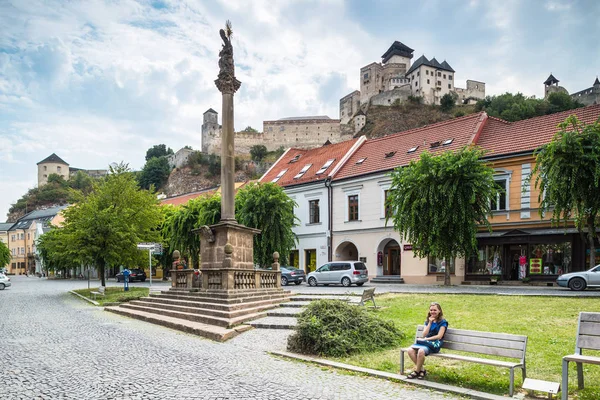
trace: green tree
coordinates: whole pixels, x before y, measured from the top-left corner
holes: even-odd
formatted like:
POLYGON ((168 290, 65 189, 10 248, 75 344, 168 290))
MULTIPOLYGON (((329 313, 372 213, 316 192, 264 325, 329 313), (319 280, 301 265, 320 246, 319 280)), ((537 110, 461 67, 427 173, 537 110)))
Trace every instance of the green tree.
POLYGON ((77 262, 95 265, 101 277, 103 286, 105 286, 105 267, 121 265, 133 266, 144 259, 144 255, 136 247, 137 243, 157 241, 160 237, 157 229, 161 223, 162 213, 157 205, 158 201, 153 193, 139 188, 127 165, 122 164, 115 167, 110 167, 110 173, 88 197, 79 196, 77 203, 64 210, 63 236, 65 249, 61 252, 77 262))
POLYGON ((559 130, 555 135, 550 143, 540 148, 536 153, 536 164, 532 172, 535 177, 535 187, 539 189, 540 215, 552 210, 551 220, 554 224, 567 223, 572 220, 583 238, 587 239, 590 250, 590 266, 595 266, 595 242, 598 238, 597 229, 600 217, 600 119, 592 124, 584 124, 579 121, 576 116, 571 116, 559 125, 559 130))
MULTIPOLYGON (((423 153, 418 161, 413 161, 406 167, 400 167, 391 172, 392 182, 387 203, 391 208, 394 227, 406 241, 413 244, 413 248, 418 257, 433 257, 446 260, 446 265, 457 257, 466 257, 477 252, 476 234, 479 224, 491 229, 487 217, 490 213, 490 199, 495 198, 497 190, 493 177, 493 169, 481 162, 480 157, 485 153, 478 149, 465 148, 455 152, 447 152, 434 156, 427 152, 423 153)), ((450 285, 450 268, 445 268, 445 285, 450 285)))
POLYGON ((171 148, 167 148, 165 144, 158 144, 160 145, 155 145, 149 149, 147 150, 145 159, 148 161, 153 158, 163 157, 174 154, 172 149, 171 148))
POLYGON ((262 145, 255 145, 251 147, 250 151, 251 159, 254 161, 261 161, 264 159, 268 152, 266 146, 262 145))
POLYGON ((7 264, 8 265, 11 259, 11 255, 10 252, 8 248, 4 243, 5 242, 0 241, 0 269, 4 268, 7 264))
POLYGON ((58 227, 53 227, 50 231, 41 236, 36 243, 36 247, 39 252, 45 272, 52 271, 63 271, 62 277, 66 277, 66 271, 72 269, 76 268, 80 265, 78 255, 71 246, 68 245, 71 238, 67 235, 70 230, 58 227))
POLYGON ((171 169, 166 157, 154 157, 147 161, 138 178, 140 186, 145 189, 149 189, 153 184, 156 189, 162 187, 167 181, 169 177, 171 169))
POLYGON ((178 250, 185 256, 191 258, 191 264, 195 267, 199 265, 198 255, 200 251, 200 238, 191 231, 205 225, 212 225, 217 223, 220 219, 221 206, 220 201, 220 196, 214 195, 212 196, 202 196, 191 200, 186 204, 182 206, 166 212, 166 219, 161 230, 163 236, 163 240, 168 244, 170 251, 178 250))
POLYGON ((93 189, 93 185, 94 179, 87 174, 81 171, 77 171, 77 173, 69 178, 68 183, 69 187, 70 187, 81 192, 85 195, 89 194, 93 189))
POLYGON ((547 113, 549 114, 557 112, 565 111, 584 106, 582 104, 572 98, 568 93, 562 92, 554 92, 549 95, 547 99, 549 105, 547 113))
POLYGON ((269 266, 273 261, 273 255, 275 251, 279 252, 282 262, 288 261, 290 251, 296 246, 297 238, 291 229, 298 223, 293 211, 296 204, 283 190, 280 186, 270 183, 252 183, 239 190, 236 197, 236 218, 239 223, 252 228, 261 229, 261 234, 254 236, 254 262, 262 266, 269 266))
POLYGON ((445 93, 440 100, 440 107, 442 111, 449 112, 454 107, 456 102, 456 96, 450 93, 445 93))
POLYGON ((484 99, 478 101, 476 107, 476 111, 485 111, 491 116, 500 118, 512 122, 567 110, 583 106, 579 102, 572 100, 568 94, 555 92, 549 95, 547 99, 537 99, 534 97, 527 97, 520 93, 515 94, 507 93, 496 96, 488 96, 484 99))

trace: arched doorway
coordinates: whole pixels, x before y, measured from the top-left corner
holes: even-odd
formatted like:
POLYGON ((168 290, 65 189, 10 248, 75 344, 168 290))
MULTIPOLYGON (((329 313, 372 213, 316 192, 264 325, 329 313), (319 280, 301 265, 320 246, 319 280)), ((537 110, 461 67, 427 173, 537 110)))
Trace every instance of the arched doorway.
POLYGON ((383 256, 382 259, 382 274, 385 276, 393 275, 394 276, 401 276, 401 255, 400 246, 398 242, 394 239, 390 239, 380 244, 380 248, 383 256))
POLYGON ((358 260, 358 250, 354 244, 350 242, 344 242, 337 246, 334 256, 334 260, 358 260))

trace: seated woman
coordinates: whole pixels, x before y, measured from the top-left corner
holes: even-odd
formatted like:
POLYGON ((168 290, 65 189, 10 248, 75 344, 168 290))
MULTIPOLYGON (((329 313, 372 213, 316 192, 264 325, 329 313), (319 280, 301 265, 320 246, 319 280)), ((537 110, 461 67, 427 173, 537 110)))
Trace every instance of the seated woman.
POLYGON ((443 338, 448 326, 448 322, 443 317, 443 312, 439 303, 433 301, 430 305, 426 320, 422 338, 417 340, 417 342, 411 346, 407 353, 415 365, 415 370, 410 373, 407 377, 409 379, 424 379, 426 375, 426 371, 423 366, 425 361, 425 357, 431 353, 438 353, 443 343, 443 338))

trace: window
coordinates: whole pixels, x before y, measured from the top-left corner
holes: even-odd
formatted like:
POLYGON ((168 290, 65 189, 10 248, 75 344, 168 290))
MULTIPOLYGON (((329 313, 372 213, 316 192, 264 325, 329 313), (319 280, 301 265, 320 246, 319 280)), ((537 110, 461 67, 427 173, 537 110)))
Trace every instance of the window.
MULTIPOLYGON (((446 267, 446 261, 442 260, 432 257, 428 257, 428 273, 431 274, 441 273, 445 273, 446 267)), ((450 260, 449 265, 450 263, 450 274, 455 274, 455 264, 454 260, 450 260)))
POLYGON ((418 82, 416 80, 415 83, 415 87, 418 86, 418 82))
POLYGON ((443 79, 446 79, 446 74, 443 74, 443 79))
POLYGON ((425 71, 427 76, 428 74, 429 76, 429 71, 428 70, 425 71))
POLYGON ((302 177, 308 170, 312 165, 313 164, 308 164, 304 166, 299 173, 294 176, 294 179, 298 179, 302 177))
POLYGON ((385 154, 385 158, 389 158, 393 157, 396 153, 396 151, 393 151, 389 152, 385 154))
POLYGON ((15 235, 11 235, 11 241, 15 241, 15 235))
POLYGON ((285 129, 286 128, 282 125, 281 127, 280 125, 280 131, 284 131, 285 129))
POLYGON ((434 142, 433 141, 430 145, 430 148, 435 148, 440 146, 440 142, 438 141, 434 142))
POLYGON ((299 154, 298 154, 294 156, 295 157, 291 159, 288 163, 294 163, 299 159, 301 155, 299 154))
POLYGON ((448 75, 448 79, 451 80, 453 79, 452 75, 448 75))
POLYGON ((430 79, 427 79, 427 84, 430 84, 430 79))
POLYGON ((508 209, 506 204, 507 198, 507 179, 501 179, 495 181, 495 183, 499 191, 499 192, 495 199, 491 199, 490 209, 493 211, 499 211, 508 209))
POLYGON ((30 239, 30 234, 28 231, 27 238, 29 241, 30 239))
POLYGON ((318 199, 316 200, 310 200, 309 203, 309 223, 311 224, 315 224, 320 222, 320 214, 319 201, 318 199))
POLYGON ((21 254, 23 254, 24 256, 25 252, 25 248, 23 247, 21 247, 21 254))
POLYGON ((417 72, 417 77, 420 76, 420 71, 417 72))
POLYGON ((437 81, 437 86, 440 86, 441 88, 441 81, 437 81))
POLYGON ((359 203, 358 198, 358 194, 354 194, 356 195, 349 195, 348 198, 348 221, 357 221, 358 219, 358 209, 359 203))
POLYGON ((439 77, 441 77, 441 72, 438 72, 437 75, 439 77))
POLYGON ((448 84, 448 89, 451 89, 451 84, 448 84))
POLYGON ((324 173, 332 164, 335 160, 336 159, 330 159, 315 173, 318 175, 324 173))
POLYGON ((61 172, 61 167, 59 166, 57 166, 57 172, 61 172))
POLYGON ((453 141, 453 139, 447 139, 449 140, 445 140, 442 144, 443 145, 448 145, 452 143, 453 141))
POLYGON ((356 165, 359 165, 363 163, 367 158, 368 157, 366 157, 359 159, 356 163, 356 165))
POLYGON ((23 240, 24 240, 24 233, 21 233, 20 235, 20 239, 23 240))
POLYGON ((278 175, 270 182, 274 183, 277 182, 287 171, 289 169, 285 169, 281 171, 280 171, 278 175))
POLYGON ((420 146, 416 146, 411 148, 407 151, 407 153, 411 153, 415 152, 418 148, 420 146))
POLYGON ((388 198, 390 193, 390 189, 385 189, 384 192, 384 218, 388 218, 393 216, 393 209, 392 205, 388 203, 388 198))
POLYGON ((44 171, 47 171, 47 166, 44 166, 44 171))

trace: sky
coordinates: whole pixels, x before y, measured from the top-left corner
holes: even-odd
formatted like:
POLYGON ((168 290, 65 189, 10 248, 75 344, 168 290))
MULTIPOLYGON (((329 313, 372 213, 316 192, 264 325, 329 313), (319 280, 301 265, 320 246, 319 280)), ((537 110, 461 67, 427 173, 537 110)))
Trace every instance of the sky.
POLYGON ((37 163, 54 152, 73 167, 87 169, 106 169, 110 163, 127 162, 134 171, 143 168, 146 150, 162 142, 175 151, 187 145, 200 150, 202 114, 211 107, 221 114, 221 97, 213 82, 218 73, 218 54, 222 43, 218 32, 229 19, 232 23, 236 77, 243 83, 234 100, 236 131, 251 126, 262 132, 262 121, 294 116, 323 115, 339 118, 339 98, 359 88, 359 68, 379 60, 395 39, 414 49, 413 61, 422 55, 448 61, 455 71, 456 87, 465 87, 466 78, 486 82, 486 95, 521 92, 529 96, 543 97, 543 83, 551 72, 570 93, 590 87, 599 74, 600 1, 573 0, 410 0, 328 0, 316 1, 294 0, 136 0, 0 0, 0 222, 4 221, 10 206, 37 184, 37 163))

